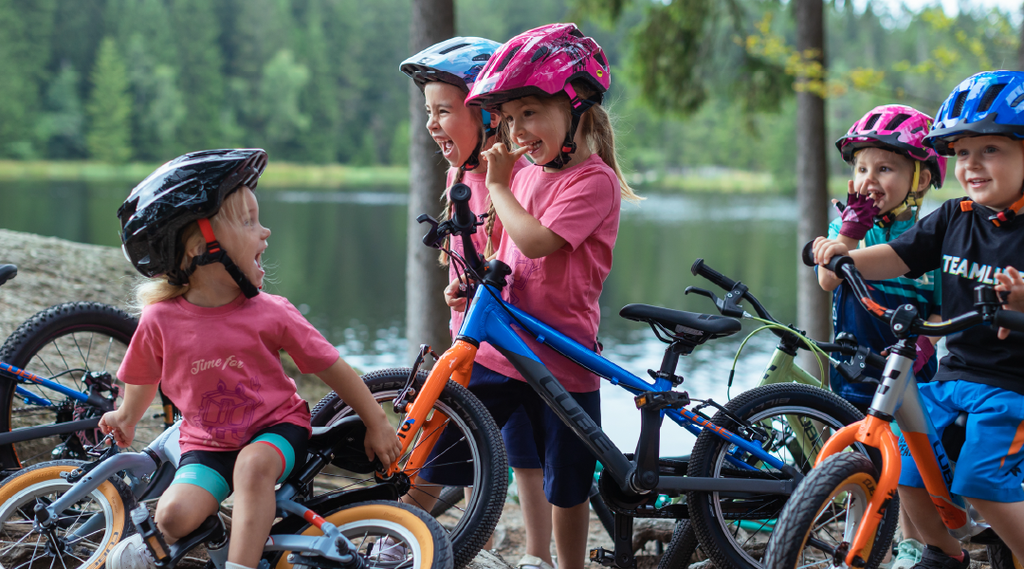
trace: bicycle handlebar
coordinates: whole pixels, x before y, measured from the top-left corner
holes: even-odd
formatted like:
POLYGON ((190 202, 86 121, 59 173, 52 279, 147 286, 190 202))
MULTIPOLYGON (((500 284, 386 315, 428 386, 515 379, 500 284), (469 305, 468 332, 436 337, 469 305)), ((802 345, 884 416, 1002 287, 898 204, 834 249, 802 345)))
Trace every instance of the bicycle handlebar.
MULTIPOLYGON (((905 304, 896 309, 889 309, 880 305, 873 300, 869 289, 851 257, 836 255, 821 267, 832 271, 850 285, 858 301, 864 309, 877 319, 888 323, 896 338, 904 338, 912 335, 937 336, 944 336, 959 332, 982 323, 989 323, 1015 331, 1024 332, 1024 313, 1001 309, 1002 304, 992 285, 979 285, 975 287, 975 305, 976 309, 944 321, 937 323, 928 322, 919 316, 916 307, 910 304, 905 304)), ((813 240, 804 246, 801 256, 805 265, 814 266, 813 249, 813 240)))

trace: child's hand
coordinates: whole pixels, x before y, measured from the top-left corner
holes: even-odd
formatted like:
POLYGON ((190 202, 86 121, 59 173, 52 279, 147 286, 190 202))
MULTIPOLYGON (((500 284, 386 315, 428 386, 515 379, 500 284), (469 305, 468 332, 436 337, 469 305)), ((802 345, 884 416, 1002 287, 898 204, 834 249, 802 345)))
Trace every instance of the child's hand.
POLYGON ((122 448, 129 446, 134 439, 135 431, 135 424, 125 420, 118 411, 112 411, 104 414, 101 418, 98 425, 101 431, 105 434, 113 433, 116 444, 122 448))
POLYGON ((849 254, 849 248, 844 244, 837 240, 830 240, 824 237, 819 237, 814 240, 813 251, 814 259, 816 264, 824 266, 831 260, 833 256, 840 255, 844 256, 849 254))
POLYGON ((866 194, 861 194, 855 190, 853 180, 849 180, 847 202, 845 207, 840 207, 838 200, 831 200, 840 212, 842 223, 839 233, 852 239, 858 240, 863 239, 866 234, 873 226, 875 216, 879 215, 880 211, 871 198, 866 194))
POLYGON ((385 418, 367 423, 367 431, 364 441, 366 455, 369 460, 378 459, 385 468, 397 459, 401 451, 401 445, 394 428, 385 418))
POLYGON ((514 165, 519 158, 527 152, 528 147, 522 147, 509 152, 503 143, 497 141, 491 148, 480 153, 481 158, 487 163, 487 171, 485 181, 487 187, 490 191, 493 186, 509 187, 514 165))
POLYGON ((462 279, 456 278, 444 289, 444 296, 446 304, 453 310, 457 312, 462 312, 466 310, 467 300, 465 296, 465 291, 461 289, 462 283, 462 279))
MULTIPOLYGON (((1007 267, 1005 271, 996 274, 996 279, 1000 282, 994 287, 997 292, 1007 292, 1004 308, 1021 312, 1024 312, 1024 282, 1019 271, 1012 267, 1007 267)), ((997 334, 999 339, 1004 339, 1008 337, 1010 330, 1005 328, 999 328, 997 334)))

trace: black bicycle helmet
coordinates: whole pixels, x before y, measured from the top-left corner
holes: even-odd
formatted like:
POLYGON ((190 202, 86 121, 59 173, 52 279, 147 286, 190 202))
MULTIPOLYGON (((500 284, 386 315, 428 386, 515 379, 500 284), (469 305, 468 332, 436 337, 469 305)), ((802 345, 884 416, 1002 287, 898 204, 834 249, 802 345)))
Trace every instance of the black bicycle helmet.
POLYGON ((181 270, 184 252, 179 244, 182 230, 192 222, 207 219, 216 214, 225 198, 243 185, 254 190, 267 164, 267 153, 261 149, 219 149, 188 153, 166 163, 135 187, 117 212, 121 225, 121 239, 125 256, 142 275, 149 277, 166 275, 173 284, 186 284, 194 266, 220 261, 248 297, 256 296, 258 290, 235 265, 213 237, 212 230, 203 227, 208 252, 194 259, 192 269, 181 270))

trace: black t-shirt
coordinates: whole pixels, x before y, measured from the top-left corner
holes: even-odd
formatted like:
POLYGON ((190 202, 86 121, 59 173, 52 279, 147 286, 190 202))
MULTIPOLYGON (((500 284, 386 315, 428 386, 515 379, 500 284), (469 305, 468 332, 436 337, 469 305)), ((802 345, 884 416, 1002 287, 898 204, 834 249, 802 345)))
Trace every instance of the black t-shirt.
MULTIPOLYGON (((964 211, 960 202, 970 202, 966 197, 949 200, 889 244, 910 269, 907 277, 914 278, 938 267, 942 276, 942 317, 948 319, 974 310, 974 287, 980 284, 996 285, 995 275, 1009 266, 1024 270, 1024 215, 998 227, 986 218, 992 213, 981 208, 964 211)), ((1024 333, 1014 332, 1005 340, 997 339, 997 328, 989 325, 979 325, 947 337, 948 355, 941 360, 939 370, 933 379, 945 381, 960 379, 999 387, 1024 394, 1024 333)))

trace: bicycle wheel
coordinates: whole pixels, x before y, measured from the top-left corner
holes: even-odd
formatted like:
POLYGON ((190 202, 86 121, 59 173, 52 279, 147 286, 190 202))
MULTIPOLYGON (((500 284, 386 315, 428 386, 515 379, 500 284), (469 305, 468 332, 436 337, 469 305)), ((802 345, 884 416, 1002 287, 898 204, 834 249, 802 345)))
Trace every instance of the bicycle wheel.
POLYGON ((1004 543, 1000 541, 998 544, 991 544, 987 546, 987 552, 991 569, 1024 569, 1024 564, 1015 556, 1010 548, 1004 543))
MULTIPOLYGON (((458 436, 452 437, 456 442, 448 448, 434 448, 434 463, 426 466, 459 466, 472 475, 472 493, 468 502, 456 504, 439 520, 448 532, 453 548, 456 567, 462 567, 476 556, 493 531, 500 516, 507 492, 508 467, 500 432, 489 412, 468 390, 450 380, 434 405, 434 410, 444 413, 448 418, 445 429, 456 429, 458 436), (444 457, 449 450, 454 455, 458 444, 460 455, 466 454, 457 460, 444 457)), ((410 369, 385 369, 368 374, 363 378, 375 398, 383 407, 396 430, 404 420, 404 415, 394 413, 391 402, 396 398, 409 376, 410 369)), ((329 467, 320 473, 314 482, 317 494, 333 489, 374 482, 373 475, 356 475, 336 467, 329 467)), ((319 402, 313 410, 311 423, 315 426, 326 426, 354 412, 332 392, 319 402)), ((431 484, 415 478, 406 495, 412 502, 419 495, 440 496, 444 484, 431 484)), ((426 377, 426 372, 419 372, 413 386, 418 394, 426 377)), ((413 439, 412 450, 424 436, 419 432, 413 439)))
POLYGON ((659 569, 683 569, 687 568, 698 546, 698 540, 690 520, 678 520, 669 544, 666 548, 658 566, 659 569))
MULTIPOLYGON (((413 569, 453 569, 452 549, 447 533, 436 520, 420 509, 400 502, 369 501, 345 506, 322 516, 329 522, 337 526, 343 535, 355 544, 359 553, 366 561, 366 567, 399 567, 413 569), (382 540, 387 540, 386 545, 375 545, 382 540)), ((276 552, 265 557, 273 568, 289 569, 293 566, 287 562, 287 552, 276 552)), ((323 535, 316 527, 306 524, 296 535, 315 536, 323 535)))
MULTIPOLYGON (((118 406, 125 386, 115 376, 137 324, 137 320, 119 309, 99 303, 77 302, 57 305, 38 313, 21 325, 0 348, 0 360, 83 393, 92 393, 118 406)), ((30 402, 15 393, 17 385, 0 377, 0 433, 48 424, 98 417, 103 413, 94 406, 76 401, 57 392, 33 383, 19 385, 31 395, 52 404, 48 405, 30 402)), ((86 459, 84 447, 92 446, 101 436, 97 429, 34 439, 0 447, 0 468, 15 469, 55 458, 86 459)), ((147 418, 140 425, 136 437, 147 442, 157 435, 160 427, 147 418)))
MULTIPOLYGON (((863 417, 852 405, 834 394, 820 388, 794 383, 760 386, 741 394, 725 405, 726 410, 758 427, 766 439, 761 444, 765 451, 806 474, 812 469, 814 453, 834 431, 863 417)), ((760 568, 766 539, 763 534, 771 533, 773 525, 786 500, 786 496, 772 495, 737 497, 723 493, 695 491, 687 494, 690 518, 702 548, 718 567, 745 569, 760 568)), ((710 430, 705 429, 695 443, 688 469, 688 476, 770 479, 789 479, 788 475, 759 463, 743 453, 710 430), (759 466, 758 470, 744 470, 729 463, 727 456, 759 466)), ((737 429, 735 423, 722 411, 711 419, 715 425, 731 430, 737 429)))
POLYGON ((99 569, 104 566, 107 553, 124 536, 135 531, 127 513, 137 504, 130 490, 119 478, 111 477, 70 508, 60 513, 54 536, 57 548, 45 534, 33 533, 34 507, 38 502, 51 503, 71 489, 71 484, 60 476, 85 463, 80 461, 60 460, 31 466, 6 478, 0 486, 0 557, 6 567, 22 569, 37 569, 59 567, 78 567, 82 569, 99 569))
MULTIPOLYGON (((833 566, 833 552, 841 543, 851 543, 877 486, 877 471, 871 460, 864 454, 851 452, 831 456, 803 480, 782 511, 768 545, 765 556, 765 569, 828 567, 833 566), (822 546, 830 547, 833 551, 823 551, 822 546)), ((875 537, 869 545, 872 549, 864 569, 875 569, 884 557, 894 535, 898 516, 898 496, 894 496, 886 511, 875 537)))

